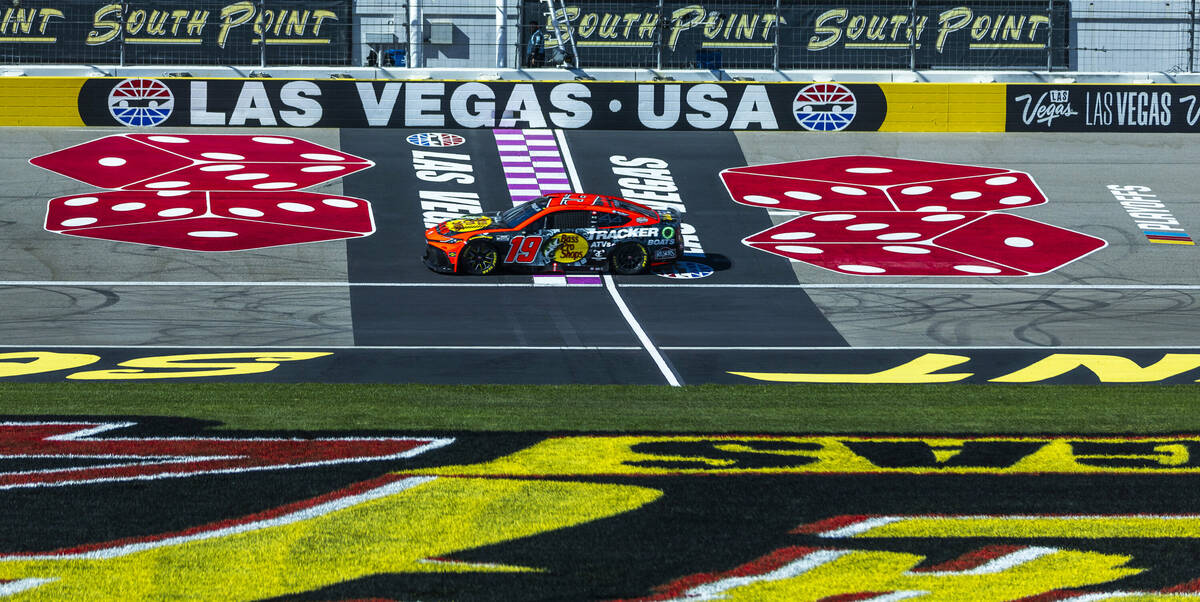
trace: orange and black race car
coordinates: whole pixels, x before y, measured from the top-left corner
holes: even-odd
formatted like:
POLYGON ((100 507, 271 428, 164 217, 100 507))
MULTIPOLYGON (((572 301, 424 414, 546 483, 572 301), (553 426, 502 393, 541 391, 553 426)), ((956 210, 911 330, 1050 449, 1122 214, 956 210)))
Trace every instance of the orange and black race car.
POLYGON ((447 221, 427 230, 424 263, 431 269, 439 272, 481 275, 492 273, 502 266, 520 266, 538 270, 558 268, 597 271, 609 270, 619 274, 638 274, 653 266, 669 264, 680 258, 683 250, 679 213, 673 209, 658 211, 624 199, 585 193, 554 193, 527 202, 502 212, 465 216, 447 221))

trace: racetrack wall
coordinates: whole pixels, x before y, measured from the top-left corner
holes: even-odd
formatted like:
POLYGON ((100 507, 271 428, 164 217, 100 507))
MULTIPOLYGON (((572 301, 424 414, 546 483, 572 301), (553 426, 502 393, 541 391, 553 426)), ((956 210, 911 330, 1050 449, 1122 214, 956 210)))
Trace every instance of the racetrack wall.
POLYGON ((0 81, 10 126, 32 114, 66 127, 9 129, 0 214, 4 228, 5 378, 28 381, 169 379, 364 382, 630 383, 863 382, 1191 382, 1200 368, 1200 332, 1193 317, 1200 274, 1188 259, 1200 213, 1189 176, 1200 159, 1188 136, 1197 89, 1186 86, 944 84, 568 83, 9 78, 0 81), (424 227, 456 215, 510 208, 531 185, 539 192, 589 191, 667 203, 685 215, 680 230, 687 256, 676 273, 632 277, 506 274, 480 282, 432 273, 420 263, 424 227), (138 222, 138 211, 182 212, 196 182, 173 175, 140 192, 92 179, 177 158, 171 146, 217 139, 213 162, 185 166, 207 182, 240 181, 260 206, 232 205, 239 216, 257 215, 283 187, 293 211, 325 205, 310 226, 335 226, 318 240, 285 240, 268 228, 242 244, 225 226, 204 228, 190 240, 154 215, 138 222), (925 211, 974 224, 958 242, 972 255, 1002 251, 1021 261, 926 264, 912 254, 950 251, 905 242, 883 250, 910 258, 876 265, 868 256, 831 263, 814 259, 807 219, 822 212, 838 217, 846 231, 886 241, 914 240, 891 220, 922 224, 925 211), (832 185, 840 195, 814 204, 815 193, 776 187, 771 182, 835 163, 874 191, 896 185, 903 208, 885 208, 850 181, 832 185), (309 146, 308 180, 264 180, 233 154, 309 146), (869 184, 878 174, 918 167, 946 183, 968 174, 978 189, 944 191, 954 203, 921 201, 922 184, 869 184), (124 229, 77 228, 107 202, 124 229), (336 208, 359 220, 320 221, 336 208), (1147 343, 1146 332, 1170 332, 1171 338, 1147 343))

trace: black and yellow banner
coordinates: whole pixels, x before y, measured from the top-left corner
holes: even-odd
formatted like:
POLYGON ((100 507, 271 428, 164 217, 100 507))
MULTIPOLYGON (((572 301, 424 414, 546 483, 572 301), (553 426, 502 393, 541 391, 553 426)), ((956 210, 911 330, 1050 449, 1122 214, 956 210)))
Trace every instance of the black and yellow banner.
MULTIPOLYGON (((1056 0, 1052 8, 1043 1, 991 2, 913 2, 899 0, 804 3, 783 2, 777 12, 775 1, 745 2, 714 1, 700 2, 669 1, 661 5, 654 1, 624 3, 618 8, 613 3, 582 0, 565 5, 580 58, 593 66, 655 67, 660 50, 666 67, 710 67, 771 68, 775 43, 778 38, 780 68, 910 68, 915 58, 916 68, 1004 68, 1067 67, 1068 3, 1056 0)), ((542 3, 526 1, 526 14, 542 14, 542 3)), ((550 27, 548 16, 541 25, 550 27)))
POLYGON ((243 0, 199 0, 184 2, 168 0, 140 0, 128 2, 105 2, 101 0, 27 0, 0 9, 0 50, 8 63, 119 63, 123 57, 125 64, 221 65, 236 64, 258 64, 265 58, 269 64, 349 64, 351 53, 351 2, 344 0, 275 0, 265 3, 243 0))

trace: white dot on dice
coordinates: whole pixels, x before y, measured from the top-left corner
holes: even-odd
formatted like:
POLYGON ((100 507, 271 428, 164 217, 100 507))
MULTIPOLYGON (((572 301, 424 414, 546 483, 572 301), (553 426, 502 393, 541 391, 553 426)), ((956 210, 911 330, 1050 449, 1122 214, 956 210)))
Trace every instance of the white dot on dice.
POLYGON ((344 157, 332 154, 318 153, 304 153, 300 155, 303 158, 318 161, 339 161, 344 160, 344 157))
POLYGON ((201 153, 201 156, 212 160, 231 161, 240 161, 246 158, 242 155, 230 153, 214 152, 201 153))
POLYGON ((928 248, 919 247, 896 245, 887 245, 882 247, 885 251, 902 254, 910 254, 914 255, 919 254, 928 254, 931 252, 928 248))
POLYGON ((800 254, 819 254, 824 252, 821 249, 813 247, 794 245, 781 245, 775 248, 780 252, 800 254))
POLYGON ((116 167, 125 165, 128 161, 126 159, 118 157, 106 157, 99 159, 98 163, 102 166, 109 167, 116 167))
POLYGON ((770 197, 759 195, 748 195, 743 197, 744 200, 751 203, 772 205, 779 204, 778 200, 770 197))
POLYGON ((809 232, 785 232, 783 233, 775 234, 770 238, 777 240, 801 240, 811 238, 815 236, 815 233, 809 232))
POLYGON ((848 231, 871 231, 885 229, 889 227, 888 224, 880 223, 866 223, 862 224, 856 224, 845 227, 848 231))
POLYGON ((294 212, 305 213, 314 211, 315 209, 311 206, 299 203, 291 202, 284 202, 277 204, 277 207, 284 210, 294 212))
POLYGON ((887 271, 883 268, 873 266, 857 265, 850 264, 848 265, 841 265, 837 267, 844 271, 868 274, 877 274, 886 272, 887 271))
POLYGON ((228 238, 237 236, 237 232, 225 231, 194 231, 188 233, 188 236, 200 238, 228 238))
POLYGON ((841 194, 851 196, 858 196, 867 195, 866 191, 858 188, 843 186, 831 186, 831 191, 841 194))
POLYGON ((978 274, 991 274, 1000 273, 1002 270, 993 267, 973 265, 955 265, 954 269, 962 272, 978 274))
POLYGON ((788 191, 784 193, 785 196, 799 200, 812 201, 822 200, 822 196, 818 194, 801 191, 788 191))
POLYGON ((899 233, 893 233, 883 234, 876 237, 878 240, 887 241, 894 241, 911 240, 921 238, 921 233, 901 232, 899 233))

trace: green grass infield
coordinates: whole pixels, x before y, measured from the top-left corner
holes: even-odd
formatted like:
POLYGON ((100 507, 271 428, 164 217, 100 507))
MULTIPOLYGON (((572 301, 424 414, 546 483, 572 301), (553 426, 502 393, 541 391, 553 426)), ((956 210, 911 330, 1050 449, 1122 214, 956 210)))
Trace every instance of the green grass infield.
POLYGON ((839 433, 1137 433, 1200 432, 1200 398, 1195 385, 932 385, 665 386, 451 386, 427 385, 161 383, 0 383, 0 415, 74 416, 145 415, 184 417, 217 421, 232 429, 309 430, 373 429, 390 430, 605 431, 839 433))

